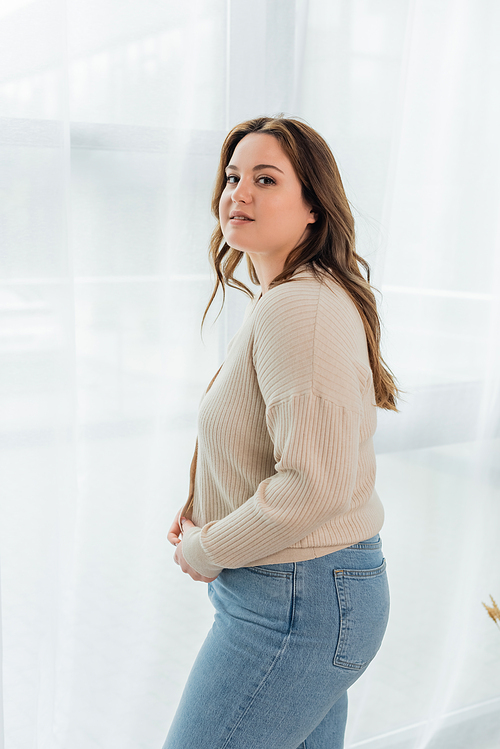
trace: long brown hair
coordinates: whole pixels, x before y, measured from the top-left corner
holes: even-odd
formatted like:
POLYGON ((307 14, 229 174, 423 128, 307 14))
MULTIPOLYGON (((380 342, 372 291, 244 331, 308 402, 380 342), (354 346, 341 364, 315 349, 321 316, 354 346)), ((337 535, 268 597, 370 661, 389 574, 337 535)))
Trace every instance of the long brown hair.
MULTIPOLYGON (((226 168, 238 143, 249 133, 261 132, 274 136, 291 162, 302 185, 303 198, 316 215, 316 221, 309 225, 310 230, 306 238, 290 252, 285 262, 283 270, 270 284, 270 288, 288 281, 301 266, 307 265, 319 276, 326 272, 348 293, 359 311, 366 333, 369 357, 373 378, 377 406, 390 410, 396 410, 397 389, 394 377, 382 358, 380 351, 380 323, 373 291, 369 282, 370 272, 368 263, 355 252, 354 219, 342 183, 339 171, 331 150, 323 138, 313 129, 301 120, 278 117, 261 117, 244 122, 232 128, 223 143, 212 201, 212 213, 218 221, 210 241, 210 259, 216 274, 215 285, 203 318, 203 322, 220 286, 225 301, 225 286, 238 288, 253 298, 252 292, 233 275, 245 253, 232 248, 225 242, 219 219, 219 202, 226 185, 226 168), (366 279, 360 269, 360 265, 366 273, 366 279)), ((247 263, 251 281, 258 285, 259 281, 252 263, 247 254, 247 263)))

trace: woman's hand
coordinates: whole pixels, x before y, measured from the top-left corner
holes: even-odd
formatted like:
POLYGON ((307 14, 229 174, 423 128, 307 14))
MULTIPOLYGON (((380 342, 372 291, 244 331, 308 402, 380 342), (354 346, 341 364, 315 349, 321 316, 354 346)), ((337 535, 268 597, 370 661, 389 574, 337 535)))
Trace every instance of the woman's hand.
POLYGON ((216 579, 216 577, 210 578, 204 577, 188 564, 183 555, 182 550, 182 541, 180 537, 185 529, 192 527, 196 527, 193 522, 185 518, 180 518, 178 513, 168 533, 167 537, 170 543, 176 546, 176 550, 174 556, 174 561, 180 566, 182 571, 190 575, 193 580, 208 583, 216 579))

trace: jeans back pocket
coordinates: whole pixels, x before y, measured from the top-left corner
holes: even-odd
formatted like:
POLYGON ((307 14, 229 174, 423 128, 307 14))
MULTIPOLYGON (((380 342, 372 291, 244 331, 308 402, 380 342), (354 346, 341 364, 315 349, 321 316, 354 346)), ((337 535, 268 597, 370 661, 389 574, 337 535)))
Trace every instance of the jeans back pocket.
POLYGON ((381 644, 387 625, 389 610, 389 591, 386 572, 385 558, 379 568, 364 570, 333 570, 340 615, 339 637, 333 661, 334 665, 349 669, 359 670, 367 666, 376 654, 381 644))

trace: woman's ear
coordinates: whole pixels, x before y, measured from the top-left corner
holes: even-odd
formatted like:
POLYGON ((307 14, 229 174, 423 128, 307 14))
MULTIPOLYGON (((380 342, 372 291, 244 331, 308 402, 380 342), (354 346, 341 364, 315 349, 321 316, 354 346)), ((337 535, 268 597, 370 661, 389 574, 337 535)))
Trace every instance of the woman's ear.
POLYGON ((318 214, 312 209, 310 211, 310 217, 307 223, 309 224, 314 223, 316 222, 318 218, 318 214))

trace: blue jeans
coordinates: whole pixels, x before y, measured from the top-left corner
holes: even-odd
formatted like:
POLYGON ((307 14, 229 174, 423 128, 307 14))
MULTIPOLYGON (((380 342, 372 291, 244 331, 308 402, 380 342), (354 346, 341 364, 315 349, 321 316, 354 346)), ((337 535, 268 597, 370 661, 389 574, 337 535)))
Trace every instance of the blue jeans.
POLYGON ((195 661, 163 749, 339 749, 343 747, 347 708, 347 689, 359 678, 379 649, 387 624, 389 608, 389 591, 379 535, 323 557, 299 562, 224 570, 208 587, 209 597, 215 609, 214 623, 195 661))

